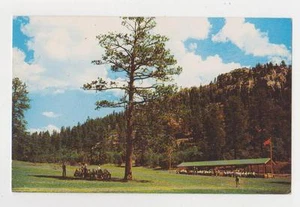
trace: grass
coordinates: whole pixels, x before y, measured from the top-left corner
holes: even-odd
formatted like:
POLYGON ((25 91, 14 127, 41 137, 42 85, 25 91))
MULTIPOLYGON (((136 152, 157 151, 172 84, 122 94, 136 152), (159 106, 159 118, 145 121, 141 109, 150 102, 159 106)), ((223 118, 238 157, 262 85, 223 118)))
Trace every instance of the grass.
MULTIPOLYGON (((17 161, 12 161, 12 192, 49 192, 62 193, 66 192, 87 193, 208 193, 213 194, 217 193, 246 194, 286 194, 291 192, 291 178, 275 178, 271 179, 255 178, 241 178, 239 187, 235 188, 235 178, 225 177, 201 176, 176 174, 172 172, 160 170, 156 170, 140 167, 134 167, 133 172, 134 180, 127 182, 122 182, 124 168, 111 165, 105 165, 101 167, 110 170, 112 177, 112 181, 103 181, 75 179, 73 176, 76 166, 67 166, 67 179, 62 179, 61 175, 62 171, 60 165, 56 164, 40 163, 33 163, 17 161)), ((89 166, 90 169, 96 168, 96 166, 89 166)))

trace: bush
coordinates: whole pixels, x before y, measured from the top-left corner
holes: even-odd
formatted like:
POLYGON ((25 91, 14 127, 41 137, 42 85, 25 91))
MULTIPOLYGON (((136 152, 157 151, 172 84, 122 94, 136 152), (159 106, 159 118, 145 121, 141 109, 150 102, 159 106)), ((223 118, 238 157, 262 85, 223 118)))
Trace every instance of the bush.
POLYGON ((160 166, 160 161, 161 157, 160 159, 161 155, 158 153, 153 152, 151 149, 149 150, 145 153, 144 159, 145 157, 145 163, 147 166, 154 167, 160 166))
POLYGON ((107 152, 106 155, 106 163, 111 163, 121 166, 123 162, 123 160, 122 153, 118 152, 109 151, 111 152, 107 152))
POLYGON ((182 163, 182 162, 195 161, 201 160, 202 154, 202 153, 198 148, 197 146, 192 146, 177 152, 173 154, 173 162, 171 163, 177 164, 175 165, 182 163))

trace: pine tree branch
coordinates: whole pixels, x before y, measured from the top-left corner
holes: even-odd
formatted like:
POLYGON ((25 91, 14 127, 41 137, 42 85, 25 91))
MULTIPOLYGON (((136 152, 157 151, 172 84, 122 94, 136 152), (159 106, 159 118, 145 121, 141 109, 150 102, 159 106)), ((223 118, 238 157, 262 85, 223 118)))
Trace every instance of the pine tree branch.
POLYGON ((120 102, 113 102, 105 100, 101 100, 103 101, 97 101, 95 105, 96 105, 96 110, 100 109, 101 108, 112 108, 125 107, 123 106, 127 103, 126 101, 120 102))

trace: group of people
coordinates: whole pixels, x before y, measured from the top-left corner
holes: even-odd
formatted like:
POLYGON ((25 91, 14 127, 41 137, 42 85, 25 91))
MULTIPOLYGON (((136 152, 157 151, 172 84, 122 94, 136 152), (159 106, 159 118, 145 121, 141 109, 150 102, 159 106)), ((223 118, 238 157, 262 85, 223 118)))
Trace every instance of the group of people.
MULTIPOLYGON (((76 169, 74 175, 75 177, 79 177, 86 178, 90 176, 91 174, 95 174, 94 169, 92 171, 89 169, 88 168, 86 163, 81 163, 81 164, 80 168, 76 169)), ((100 164, 98 168, 99 169, 101 169, 100 164)))
POLYGON ((105 180, 109 180, 111 177, 111 173, 106 169, 102 170, 100 165, 96 168, 98 169, 88 169, 86 164, 82 163, 80 168, 76 169, 73 176, 85 179, 92 179, 105 180))
POLYGON ((243 171, 234 171, 236 172, 230 171, 224 171, 224 176, 232 176, 230 177, 234 176, 245 177, 253 178, 257 177, 257 173, 253 172, 243 171))
MULTIPOLYGON (((93 173, 87 168, 87 164, 86 163, 82 163, 80 168, 78 170, 77 168, 74 175, 75 177, 75 173, 77 175, 79 175, 79 174, 83 176, 83 178, 87 178, 86 177, 91 174, 95 174, 96 172, 96 170, 92 169, 93 173)), ((66 176, 66 163, 64 162, 62 162, 62 177, 65 178, 66 176)), ((101 167, 99 164, 97 171, 101 171, 101 167)))
POLYGON ((199 169, 196 167, 192 168, 194 169, 180 169, 176 171, 176 173, 183 174, 201 175, 214 176, 219 176, 236 177, 234 176, 243 177, 250 177, 254 178, 258 175, 256 174, 258 173, 245 171, 235 170, 220 170, 208 169, 210 170, 199 169))
POLYGON ((196 167, 188 169, 183 168, 176 171, 176 173, 183 174, 199 175, 214 176, 222 176, 233 177, 235 180, 236 186, 237 188, 240 184, 240 179, 241 177, 254 178, 258 176, 259 175, 255 172, 251 172, 240 170, 219 170, 211 169, 207 170, 199 169, 196 167))

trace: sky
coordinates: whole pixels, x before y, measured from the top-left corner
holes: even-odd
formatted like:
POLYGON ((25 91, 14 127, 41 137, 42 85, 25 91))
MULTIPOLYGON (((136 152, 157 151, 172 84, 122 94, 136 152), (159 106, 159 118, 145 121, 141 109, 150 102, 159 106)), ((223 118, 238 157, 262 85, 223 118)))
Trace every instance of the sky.
MULTIPOLYGON (((82 86, 98 77, 110 80, 121 80, 118 76, 111 71, 108 65, 98 66, 91 64, 91 60, 100 59, 104 51, 98 44, 96 38, 97 34, 104 34, 108 32, 127 32, 120 24, 120 17, 86 17, 32 16, 14 16, 13 21, 13 37, 12 41, 13 53, 13 77, 18 77, 27 84, 31 107, 25 114, 25 118, 28 123, 27 128, 29 132, 50 130, 55 130, 59 131, 62 126, 74 126, 79 122, 83 124, 88 117, 93 118, 102 117, 108 114, 123 109, 107 109, 95 110, 95 101, 106 99, 113 100, 120 96, 120 91, 108 92, 99 92, 83 91, 82 86)), ((199 86, 210 82, 218 75, 242 67, 252 67, 259 63, 265 63, 270 62, 279 63, 283 60, 290 65, 292 61, 292 21, 288 18, 207 18, 185 17, 161 17, 156 19, 157 25, 154 32, 165 35, 170 39, 167 45, 183 70, 179 76, 174 77, 174 82, 181 87, 199 86)))

